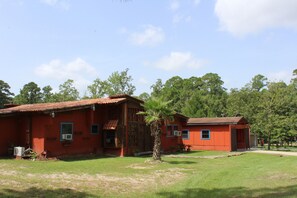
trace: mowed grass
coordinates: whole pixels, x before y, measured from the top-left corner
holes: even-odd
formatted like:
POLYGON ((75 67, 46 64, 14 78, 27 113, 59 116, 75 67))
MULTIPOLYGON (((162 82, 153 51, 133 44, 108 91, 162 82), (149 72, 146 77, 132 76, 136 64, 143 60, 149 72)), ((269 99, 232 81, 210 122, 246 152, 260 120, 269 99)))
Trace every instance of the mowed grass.
POLYGON ((156 164, 148 162, 149 157, 130 157, 118 158, 106 157, 78 158, 53 161, 32 161, 4 159, 0 160, 0 197, 166 197, 268 197, 297 197, 297 157, 283 157, 272 155, 249 153, 238 156, 227 157, 228 153, 222 152, 199 151, 195 152, 185 153, 185 155, 192 156, 211 156, 224 155, 226 157, 213 159, 201 158, 177 158, 163 157, 164 162, 156 164))

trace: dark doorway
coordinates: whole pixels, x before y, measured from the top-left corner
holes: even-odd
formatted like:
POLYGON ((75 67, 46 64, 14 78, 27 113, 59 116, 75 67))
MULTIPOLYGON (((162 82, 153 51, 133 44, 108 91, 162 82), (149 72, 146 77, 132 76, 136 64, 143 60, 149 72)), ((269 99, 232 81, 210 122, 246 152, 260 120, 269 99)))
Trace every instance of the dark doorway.
POLYGON ((237 149, 246 149, 246 147, 245 134, 243 129, 237 129, 237 149))

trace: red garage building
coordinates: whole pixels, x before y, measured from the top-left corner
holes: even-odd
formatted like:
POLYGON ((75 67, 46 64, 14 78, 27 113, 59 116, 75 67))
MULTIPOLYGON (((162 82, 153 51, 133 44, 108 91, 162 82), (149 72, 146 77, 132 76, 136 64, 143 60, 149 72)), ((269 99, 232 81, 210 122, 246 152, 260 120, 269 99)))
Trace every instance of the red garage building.
POLYGON ((214 150, 231 151, 235 151, 241 149, 245 149, 249 148, 249 126, 245 118, 241 117, 220 117, 218 118, 190 118, 185 126, 182 131, 182 136, 183 144, 190 146, 192 150, 214 150))

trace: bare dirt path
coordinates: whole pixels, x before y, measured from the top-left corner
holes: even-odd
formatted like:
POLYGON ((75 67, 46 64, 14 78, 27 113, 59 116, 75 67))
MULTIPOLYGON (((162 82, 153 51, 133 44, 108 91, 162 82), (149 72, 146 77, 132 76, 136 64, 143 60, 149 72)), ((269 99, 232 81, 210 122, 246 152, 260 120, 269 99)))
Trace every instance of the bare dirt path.
POLYGON ((253 151, 249 151, 247 152, 258 153, 269 154, 273 155, 288 156, 297 156, 297 152, 289 152, 279 151, 275 151, 259 150, 251 150, 253 151))

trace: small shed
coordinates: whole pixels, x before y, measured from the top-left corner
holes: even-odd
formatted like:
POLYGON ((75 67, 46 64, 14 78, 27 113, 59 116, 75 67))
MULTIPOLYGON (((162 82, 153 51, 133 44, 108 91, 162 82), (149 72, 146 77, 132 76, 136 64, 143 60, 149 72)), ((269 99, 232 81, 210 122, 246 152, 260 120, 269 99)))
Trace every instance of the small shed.
POLYGON ((248 149, 250 146, 250 134, 249 126, 247 120, 243 117, 218 117, 216 118, 190 118, 185 126, 182 131, 182 138, 183 144, 187 145, 193 150, 211 150, 234 151, 244 149, 248 149))

